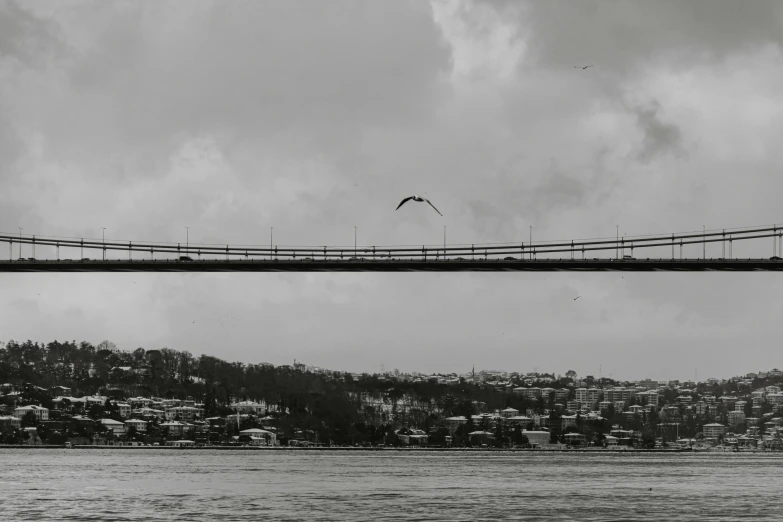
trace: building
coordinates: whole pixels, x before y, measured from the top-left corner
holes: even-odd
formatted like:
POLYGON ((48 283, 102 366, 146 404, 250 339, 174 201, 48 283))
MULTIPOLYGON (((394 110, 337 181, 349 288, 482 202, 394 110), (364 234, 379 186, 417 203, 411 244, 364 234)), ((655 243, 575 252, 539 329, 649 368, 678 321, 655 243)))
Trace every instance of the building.
POLYGON ((728 419, 728 424, 732 427, 734 427, 745 423, 745 415, 743 411, 738 411, 730 411, 727 413, 728 419))
POLYGON ((723 436, 726 430, 724 425, 717 423, 711 423, 703 426, 703 430, 704 438, 708 440, 712 440, 716 441, 723 436))
POLYGON ((444 419, 443 423, 447 430, 453 435, 459 426, 463 425, 467 423, 467 419, 463 416, 457 416, 455 417, 449 417, 444 419))
POLYGON ((29 412, 33 413, 39 421, 44 421, 49 419, 49 409, 41 406, 33 405, 29 405, 14 409, 14 416, 21 419, 29 412))
POLYGON ((403 428, 396 431, 395 433, 398 439, 405 445, 426 445, 428 441, 428 435, 422 430, 407 428, 403 428))
POLYGON ((562 415, 561 418, 561 430, 564 430, 569 427, 577 427, 577 415, 562 415))
POLYGON ((21 418, 14 416, 0 416, 0 432, 9 431, 13 428, 17 429, 17 430, 21 429, 21 418))
POLYGON ((529 388, 519 388, 514 391, 522 395, 522 397, 528 400, 535 400, 541 397, 541 389, 537 387, 533 387, 529 388))
POLYGON ((144 433, 147 431, 147 421, 139 419, 130 419, 125 421, 126 426, 135 428, 137 432, 144 433))
POLYGON ((519 410, 512 408, 509 407, 501 411, 500 414, 502 418, 508 418, 515 417, 519 415, 519 410))
POLYGON ((637 391, 631 388, 625 388, 618 387, 610 389, 604 391, 604 399, 608 401, 616 402, 621 401, 628 403, 636 397, 637 391))
POLYGON ((261 414, 265 414, 267 405, 250 401, 240 401, 242 402, 232 403, 230 406, 231 408, 240 413, 251 414, 251 413, 257 415, 261 414))
POLYGON ((644 380, 638 381, 637 385, 644 388, 648 390, 657 390, 658 386, 658 382, 654 380, 650 379, 646 379, 644 380))
POLYGON ((123 402, 117 402, 115 404, 119 411, 120 416, 124 418, 126 418, 130 417, 131 413, 131 405, 123 402))
POLYGON ((183 435, 186 430, 186 424, 180 422, 174 421, 170 421, 165 423, 160 424, 160 427, 165 430, 168 430, 168 435, 171 437, 179 437, 183 435))
POLYGON ((250 445, 265 445, 272 446, 276 445, 276 434, 270 431, 256 428, 249 429, 240 431, 240 435, 245 435, 251 438, 250 445))
POLYGON ((127 427, 125 423, 105 418, 100 420, 100 423, 110 429, 117 436, 125 434, 127 430, 127 427))
POLYGON ((167 441, 167 446, 178 447, 192 447, 195 445, 195 441, 187 440, 178 440, 174 441, 167 441))
POLYGON ((586 445, 586 435, 579 433, 568 433, 563 436, 566 444, 571 445, 586 445))
POLYGON ((555 395, 555 402, 560 403, 565 403, 568 399, 570 395, 570 390, 567 388, 562 388, 560 389, 556 389, 554 393, 555 395))
POLYGON ((181 406, 179 407, 172 407, 167 409, 165 413, 167 420, 176 420, 174 419, 189 421, 202 418, 204 413, 202 408, 198 408, 189 406, 181 406))
POLYGON ((524 429, 528 429, 532 428, 535 424, 534 419, 526 416, 517 416, 511 417, 505 419, 508 425, 513 427, 519 426, 524 429))
POLYGON ((576 401, 577 401, 583 404, 589 404, 591 405, 595 404, 599 401, 600 397, 601 390, 597 388, 578 388, 575 393, 576 393, 576 401))
POLYGON ((657 408, 659 404, 659 395, 656 389, 652 389, 647 391, 636 393, 639 400, 642 405, 649 405, 653 406, 657 408))

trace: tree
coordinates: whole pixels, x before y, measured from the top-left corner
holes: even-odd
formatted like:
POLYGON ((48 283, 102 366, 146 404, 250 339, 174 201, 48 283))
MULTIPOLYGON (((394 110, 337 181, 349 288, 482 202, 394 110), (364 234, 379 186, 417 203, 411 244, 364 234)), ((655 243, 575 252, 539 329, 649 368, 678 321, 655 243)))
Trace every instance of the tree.
POLYGON ((37 416, 31 411, 27 411, 24 415, 21 420, 21 428, 33 427, 37 427, 39 424, 39 420, 37 416))

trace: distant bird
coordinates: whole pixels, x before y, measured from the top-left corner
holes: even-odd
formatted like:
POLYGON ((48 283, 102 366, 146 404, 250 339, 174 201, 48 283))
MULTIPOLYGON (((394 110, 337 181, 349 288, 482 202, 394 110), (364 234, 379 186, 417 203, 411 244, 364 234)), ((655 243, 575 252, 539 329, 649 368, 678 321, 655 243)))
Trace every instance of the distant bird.
POLYGON ((438 214, 442 216, 440 212, 428 199, 420 197, 416 195, 414 195, 407 198, 403 199, 395 210, 397 210, 404 204, 408 201, 411 200, 418 202, 425 202, 429 204, 438 214))
POLYGON ((589 67, 593 67, 593 65, 589 65, 587 66, 572 66, 575 68, 579 68, 584 70, 585 69, 589 67))
POLYGON ((575 301, 581 298, 581 296, 578 296, 574 298, 575 301))

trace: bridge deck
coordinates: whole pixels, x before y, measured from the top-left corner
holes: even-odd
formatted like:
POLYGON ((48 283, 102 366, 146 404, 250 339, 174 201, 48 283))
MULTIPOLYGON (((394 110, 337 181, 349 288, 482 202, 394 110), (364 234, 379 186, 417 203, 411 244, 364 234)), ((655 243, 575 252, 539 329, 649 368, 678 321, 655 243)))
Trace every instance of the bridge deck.
POLYGON ((767 259, 648 259, 624 260, 598 259, 587 260, 555 259, 520 260, 480 259, 472 260, 417 260, 395 259, 333 260, 205 260, 187 261, 165 260, 97 260, 85 261, 63 260, 28 260, 0 261, 0 272, 448 272, 471 271, 479 272, 510 271, 624 271, 628 272, 661 271, 783 271, 783 261, 767 259))

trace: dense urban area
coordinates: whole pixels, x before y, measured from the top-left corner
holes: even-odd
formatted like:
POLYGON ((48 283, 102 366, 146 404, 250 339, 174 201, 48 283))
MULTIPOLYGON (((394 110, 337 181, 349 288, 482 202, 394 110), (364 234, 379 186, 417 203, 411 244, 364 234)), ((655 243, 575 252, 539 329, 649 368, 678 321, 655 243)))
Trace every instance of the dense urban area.
POLYGON ((0 343, 0 444, 26 445, 203 446, 401 446, 452 447, 666 449, 717 451, 773 451, 783 449, 783 372, 775 369, 723 379, 711 378, 704 381, 621 381, 567 372, 563 375, 474 370, 464 374, 428 375, 395 371, 369 375, 327 370, 296 363, 288 365, 230 363, 211 356, 167 349, 122 351, 107 340, 95 346, 87 342, 0 343))

